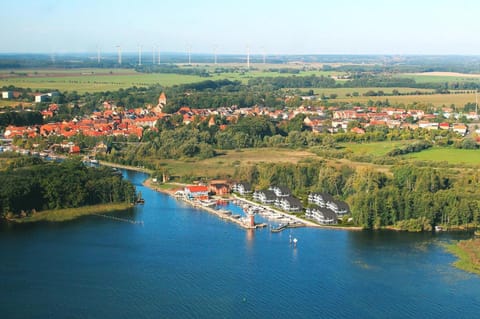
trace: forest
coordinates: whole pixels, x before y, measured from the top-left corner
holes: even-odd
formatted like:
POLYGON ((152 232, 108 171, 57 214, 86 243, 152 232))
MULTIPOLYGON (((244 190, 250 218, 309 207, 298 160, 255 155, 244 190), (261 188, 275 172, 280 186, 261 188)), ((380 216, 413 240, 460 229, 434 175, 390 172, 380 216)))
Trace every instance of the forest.
POLYGON ((48 162, 36 157, 15 156, 14 154, 2 154, 0 158, 0 181, 0 216, 6 217, 19 216, 50 209, 72 208, 107 203, 134 202, 136 195, 134 186, 128 181, 123 179, 121 175, 112 173, 112 169, 107 167, 88 168, 79 160, 71 159, 60 162, 48 162))

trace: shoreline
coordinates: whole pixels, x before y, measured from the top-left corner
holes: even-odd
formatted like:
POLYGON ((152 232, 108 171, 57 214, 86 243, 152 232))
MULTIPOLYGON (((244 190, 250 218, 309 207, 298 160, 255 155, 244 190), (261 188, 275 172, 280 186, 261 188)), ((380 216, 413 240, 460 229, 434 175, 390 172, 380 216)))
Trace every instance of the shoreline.
POLYGON ((448 244, 445 245, 445 250, 457 258, 457 260, 452 263, 454 267, 464 271, 478 275, 480 275, 480 262, 477 256, 480 251, 480 239, 471 239, 467 240, 463 240, 448 244))
MULTIPOLYGON (((278 211, 277 209, 247 200, 232 193, 228 198, 241 200, 247 202, 252 205, 258 206, 273 210, 278 213, 297 220, 305 224, 305 227, 319 228, 324 229, 355 231, 363 231, 363 227, 357 226, 321 225, 311 221, 300 218, 282 211, 278 211)), ((104 161, 100 161, 99 164, 101 165, 134 171, 150 174, 152 173, 152 171, 144 168, 125 165, 108 162, 104 161)), ((149 177, 141 183, 142 185, 155 191, 174 197, 174 191, 169 189, 164 189, 152 184, 152 179, 149 177)), ((460 226, 451 226, 449 227, 444 227, 443 232, 447 232, 458 231, 462 232, 472 230, 468 227, 460 226)), ((397 229, 392 226, 386 226, 377 230, 385 230, 397 232, 408 232, 408 231, 397 229)), ((180 189, 189 184, 179 183, 167 183, 173 185, 178 185, 180 189)))
POLYGON ((15 218, 5 219, 9 222, 12 222, 16 224, 43 222, 61 222, 73 220, 83 216, 103 214, 108 214, 125 210, 132 208, 134 205, 130 203, 120 202, 122 203, 113 203, 92 205, 74 208, 69 208, 54 210, 39 211, 33 215, 21 218, 15 218))

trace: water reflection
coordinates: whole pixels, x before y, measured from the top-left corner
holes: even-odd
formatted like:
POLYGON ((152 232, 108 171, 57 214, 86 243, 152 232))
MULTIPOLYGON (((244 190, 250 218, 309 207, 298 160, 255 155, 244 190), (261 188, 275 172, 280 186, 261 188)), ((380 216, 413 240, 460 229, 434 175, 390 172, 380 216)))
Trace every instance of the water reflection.
POLYGON ((248 229, 245 231, 246 235, 246 246, 249 251, 252 249, 254 242, 255 234, 256 230, 254 229, 248 229))

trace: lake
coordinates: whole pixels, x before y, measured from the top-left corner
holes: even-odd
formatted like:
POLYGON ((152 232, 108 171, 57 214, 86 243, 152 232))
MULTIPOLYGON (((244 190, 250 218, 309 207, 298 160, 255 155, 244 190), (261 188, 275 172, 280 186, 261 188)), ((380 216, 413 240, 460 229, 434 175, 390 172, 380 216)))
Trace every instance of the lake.
POLYGON ((414 234, 391 232, 365 232, 304 228, 272 234, 268 228, 250 231, 141 186, 146 174, 124 171, 125 176, 132 181, 147 203, 115 216, 145 221, 142 226, 95 216, 85 217, 71 222, 0 226, 0 312, 2 318, 476 318, 480 312, 480 277, 458 270, 450 264, 456 259, 441 247, 452 240, 467 238, 468 234, 414 234), (289 235, 299 239, 295 249, 289 241, 289 235))

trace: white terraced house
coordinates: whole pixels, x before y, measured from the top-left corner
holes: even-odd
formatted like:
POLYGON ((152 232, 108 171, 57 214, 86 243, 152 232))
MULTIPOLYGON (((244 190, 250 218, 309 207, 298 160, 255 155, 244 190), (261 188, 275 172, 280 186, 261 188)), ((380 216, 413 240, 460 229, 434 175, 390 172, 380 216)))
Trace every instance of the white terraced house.
POLYGON ((275 202, 276 196, 274 192, 269 190, 261 190, 259 191, 255 191, 253 194, 254 201, 255 200, 262 202, 260 203, 267 204, 272 204, 275 202))
POLYGON ((281 197, 286 197, 291 195, 291 191, 286 187, 278 186, 272 186, 268 189, 274 192, 276 196, 281 197))
POLYGON ((252 192, 250 183, 239 182, 241 183, 237 183, 232 187, 232 191, 239 193, 241 195, 245 195, 252 192))
POLYGON ((278 198, 277 196, 277 200, 275 202, 275 206, 276 206, 286 211, 297 212, 302 210, 302 206, 301 202, 297 199, 291 196, 287 196, 289 197, 284 197, 278 198))
POLYGON ((331 195, 323 193, 310 193, 308 197, 309 204, 310 203, 315 204, 322 208, 325 207, 331 210, 337 214, 338 215, 344 215, 349 213, 349 209, 348 205, 344 202, 343 201, 335 200, 331 195))
POLYGON ((305 217, 313 219, 319 223, 325 225, 332 224, 336 224, 337 222, 337 215, 331 210, 327 208, 323 207, 320 207, 316 206, 318 207, 307 208, 305 217))

